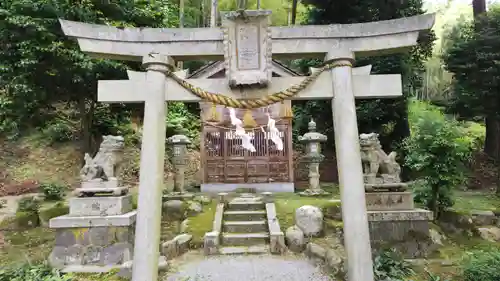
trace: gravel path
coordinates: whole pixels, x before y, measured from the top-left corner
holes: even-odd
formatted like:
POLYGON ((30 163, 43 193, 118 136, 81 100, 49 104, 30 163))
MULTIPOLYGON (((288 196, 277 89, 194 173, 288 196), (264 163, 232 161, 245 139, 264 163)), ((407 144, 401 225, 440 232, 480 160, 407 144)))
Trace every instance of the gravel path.
POLYGON ((184 257, 184 260, 172 265, 177 271, 169 274, 162 281, 332 281, 334 280, 324 274, 316 267, 306 260, 297 257, 289 256, 285 257, 281 256, 264 255, 260 256, 246 255, 241 256, 236 256, 184 257))

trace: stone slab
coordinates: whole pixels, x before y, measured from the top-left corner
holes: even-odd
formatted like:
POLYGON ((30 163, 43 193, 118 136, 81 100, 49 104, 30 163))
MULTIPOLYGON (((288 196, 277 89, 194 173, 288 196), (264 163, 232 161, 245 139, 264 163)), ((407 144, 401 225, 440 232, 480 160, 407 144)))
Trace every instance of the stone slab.
POLYGON ((218 203, 216 209, 215 215, 214 218, 213 227, 212 231, 215 232, 220 233, 222 230, 222 226, 223 220, 225 203, 218 203))
POLYGON ((73 191, 73 194, 78 197, 107 196, 122 196, 127 194, 128 192, 128 188, 124 187, 116 187, 112 188, 106 187, 89 187, 85 188, 78 188, 73 191))
POLYGON ((163 198, 165 201, 172 200, 180 200, 182 201, 189 200, 193 199, 195 195, 192 193, 171 193, 163 196, 163 198))
POLYGON ((368 211, 376 211, 399 210, 414 210, 413 194, 410 192, 375 192, 373 193, 365 193, 366 203, 368 211))
POLYGON ((89 227, 112 226, 129 226, 135 223, 137 214, 137 211, 132 211, 125 214, 120 215, 101 217, 103 216, 94 216, 74 217, 66 215, 54 218, 49 221, 49 228, 72 228, 89 227))
POLYGON ((433 212, 427 210, 421 209, 416 209, 412 210, 403 210, 381 211, 368 211, 367 213, 369 222, 380 221, 405 221, 424 220, 428 221, 433 220, 433 212))
POLYGON ((208 184, 201 184, 201 192, 208 193, 229 192, 233 192, 239 188, 254 188, 258 192, 295 192, 294 183, 271 183, 249 184, 233 184, 213 183, 208 184))
POLYGON ((236 16, 235 12, 221 12, 221 19, 222 25, 225 31, 223 41, 225 53, 224 52, 225 61, 228 66, 226 70, 226 75, 230 86, 234 87, 242 85, 250 85, 257 84, 261 86, 265 86, 269 84, 272 76, 270 64, 271 65, 272 47, 270 38, 271 34, 269 29, 271 12, 270 11, 260 10, 254 13, 248 12, 244 19, 240 17, 236 16))
POLYGON ((76 197, 70 199, 69 206, 70 204, 70 209, 69 216, 111 216, 124 214, 129 212, 133 210, 132 199, 132 195, 124 195, 126 196, 112 197, 84 197, 80 198, 76 197))

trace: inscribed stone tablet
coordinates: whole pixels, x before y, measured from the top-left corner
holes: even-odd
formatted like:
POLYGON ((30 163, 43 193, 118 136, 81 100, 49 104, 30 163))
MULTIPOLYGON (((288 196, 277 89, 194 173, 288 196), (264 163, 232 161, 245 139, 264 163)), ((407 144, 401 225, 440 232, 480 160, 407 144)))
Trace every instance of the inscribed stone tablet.
POLYGON ((260 64, 259 47, 260 43, 259 36, 259 27, 255 25, 239 25, 236 30, 238 34, 236 35, 237 41, 238 65, 238 70, 248 70, 259 69, 260 64))

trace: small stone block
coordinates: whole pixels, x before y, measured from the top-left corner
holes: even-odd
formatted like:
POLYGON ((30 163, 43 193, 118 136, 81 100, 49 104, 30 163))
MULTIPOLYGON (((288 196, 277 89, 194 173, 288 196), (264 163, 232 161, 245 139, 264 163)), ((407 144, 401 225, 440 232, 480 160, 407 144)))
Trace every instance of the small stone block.
POLYGON ((366 203, 368 211, 374 211, 397 210, 413 210, 414 208, 413 196, 411 192, 376 192, 372 193, 365 193, 366 203))
POLYGON ((285 239, 284 234, 283 232, 276 232, 270 234, 270 249, 271 253, 276 254, 284 254, 286 251, 285 239))
POLYGON ((270 203, 274 202, 273 193, 271 192, 262 192, 261 194, 262 198, 265 203, 270 203))
POLYGON ((132 211, 132 195, 125 195, 127 196, 113 197, 95 197, 73 198, 70 199, 70 209, 69 216, 107 216, 120 215, 132 211))
POLYGON ((307 189, 304 191, 299 193, 300 196, 309 197, 321 197, 330 196, 330 193, 325 191, 321 189, 307 189))
POLYGON ((229 198, 228 197, 229 194, 227 193, 218 193, 218 199, 220 203, 227 203, 229 198))
POLYGON ((184 201, 193 199, 195 195, 191 193, 170 193, 168 194, 163 196, 165 202, 166 201, 175 200, 179 200, 184 201))
POLYGON ((217 232, 209 232, 205 234, 204 239, 204 251, 205 255, 214 255, 218 254, 219 240, 219 233, 217 232))

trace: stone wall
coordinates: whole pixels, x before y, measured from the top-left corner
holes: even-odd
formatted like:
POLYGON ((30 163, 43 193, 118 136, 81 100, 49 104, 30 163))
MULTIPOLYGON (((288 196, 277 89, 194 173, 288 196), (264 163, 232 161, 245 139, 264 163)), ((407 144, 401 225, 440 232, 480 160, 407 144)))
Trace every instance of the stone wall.
POLYGON ((53 267, 62 268, 69 266, 81 265, 108 266, 120 265, 127 261, 131 260, 133 255, 134 231, 134 225, 126 227, 116 227, 112 226, 106 227, 74 228, 60 228, 56 230, 56 238, 54 248, 48 260, 53 267))

